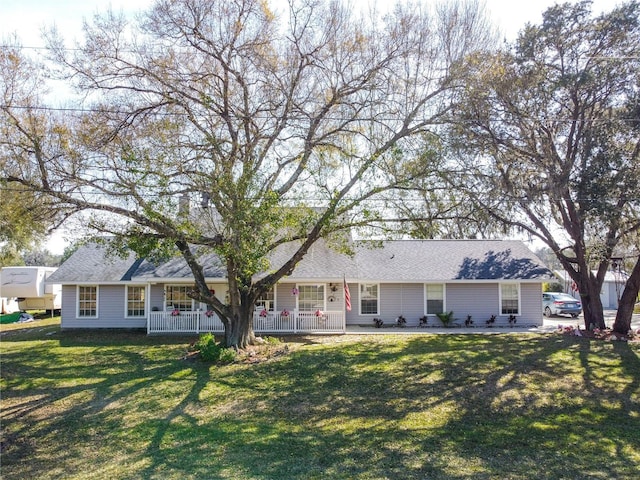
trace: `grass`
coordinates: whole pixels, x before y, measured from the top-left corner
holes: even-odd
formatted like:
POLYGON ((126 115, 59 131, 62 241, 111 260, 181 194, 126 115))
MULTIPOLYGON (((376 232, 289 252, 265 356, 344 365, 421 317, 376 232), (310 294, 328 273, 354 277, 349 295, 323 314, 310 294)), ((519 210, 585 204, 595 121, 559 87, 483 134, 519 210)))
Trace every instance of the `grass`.
POLYGON ((15 328, 2 327, 2 478, 129 479, 513 479, 636 478, 640 467, 640 352, 639 344, 596 342, 581 338, 548 334, 305 337, 289 339, 289 354, 256 364, 235 364, 219 367, 182 360, 189 338, 151 337, 132 332, 60 332, 58 324, 41 321, 15 328))

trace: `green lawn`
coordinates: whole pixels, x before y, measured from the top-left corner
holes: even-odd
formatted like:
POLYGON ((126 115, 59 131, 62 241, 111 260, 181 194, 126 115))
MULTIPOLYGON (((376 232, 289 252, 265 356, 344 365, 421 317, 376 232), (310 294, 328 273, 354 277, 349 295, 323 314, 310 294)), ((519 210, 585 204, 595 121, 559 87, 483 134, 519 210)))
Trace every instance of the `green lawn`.
POLYGON ((60 332, 57 323, 36 323, 2 331, 2 479, 346 479, 633 479, 640 469, 640 345, 598 342, 558 335, 461 335, 312 337, 291 339, 290 353, 258 364, 236 364, 218 367, 182 360, 188 338, 146 337, 137 333, 60 332))

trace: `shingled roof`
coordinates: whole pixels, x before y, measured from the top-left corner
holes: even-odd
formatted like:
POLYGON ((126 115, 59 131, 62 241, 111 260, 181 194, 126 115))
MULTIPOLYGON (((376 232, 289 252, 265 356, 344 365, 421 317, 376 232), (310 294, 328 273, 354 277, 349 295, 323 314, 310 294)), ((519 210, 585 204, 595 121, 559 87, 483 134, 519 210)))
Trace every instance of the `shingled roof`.
POLYGON ((357 266, 357 273, 348 275, 352 278, 391 282, 431 282, 477 280, 546 280, 552 278, 553 274, 521 241, 501 240, 400 240, 384 242, 382 248, 368 248, 361 246, 358 250, 354 259, 357 266))
MULTIPOLYGON (((358 242, 355 247, 355 255, 351 257, 332 250, 322 241, 315 243, 288 279, 303 281, 338 279, 344 276, 350 281, 403 282, 431 282, 485 280, 513 280, 546 281, 553 278, 552 272, 520 241, 502 240, 398 240, 379 243, 358 242)), ((133 254, 126 258, 108 256, 105 245, 88 244, 77 250, 55 273, 50 280, 59 283, 96 283, 159 279, 188 279, 192 277, 186 262, 179 256, 158 264, 137 259, 133 254)), ((210 279, 226 277, 224 265, 215 254, 208 253, 199 259, 205 268, 205 276, 210 279)), ((276 251, 271 259, 272 269, 276 268, 289 258, 297 245, 287 245, 276 251)))
POLYGON ((124 257, 111 254, 104 243, 89 243, 80 247, 48 278, 47 283, 114 283, 131 280, 132 275, 142 263, 133 252, 124 257))

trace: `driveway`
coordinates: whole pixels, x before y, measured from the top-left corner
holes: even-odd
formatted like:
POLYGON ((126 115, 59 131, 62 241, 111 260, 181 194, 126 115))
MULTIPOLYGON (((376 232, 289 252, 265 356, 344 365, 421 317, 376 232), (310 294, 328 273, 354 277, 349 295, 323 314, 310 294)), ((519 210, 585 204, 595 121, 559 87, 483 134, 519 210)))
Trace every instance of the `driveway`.
MULTIPOLYGON (((572 318, 569 316, 554 316, 550 318, 543 317, 543 327, 554 327, 556 328, 560 325, 578 325, 582 328, 584 328, 584 318, 582 313, 578 318, 572 318)), ((612 328, 616 315, 616 310, 605 310, 604 313, 606 327, 612 328)), ((640 329, 640 314, 633 314, 632 319, 632 329, 636 330, 640 329)))

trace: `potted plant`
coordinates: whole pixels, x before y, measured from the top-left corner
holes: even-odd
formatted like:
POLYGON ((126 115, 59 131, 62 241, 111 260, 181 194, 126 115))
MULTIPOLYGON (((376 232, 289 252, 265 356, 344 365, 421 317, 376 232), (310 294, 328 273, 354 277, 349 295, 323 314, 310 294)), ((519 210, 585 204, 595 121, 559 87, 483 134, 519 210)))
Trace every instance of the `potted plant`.
POLYGON ((438 317, 442 323, 444 327, 449 327, 453 321, 454 319, 453 315, 453 311, 449 311, 451 312, 442 312, 437 314, 438 317))
POLYGON ((396 322, 396 323, 398 327, 402 327, 406 326, 406 320, 404 316, 401 315, 397 317, 396 322))

